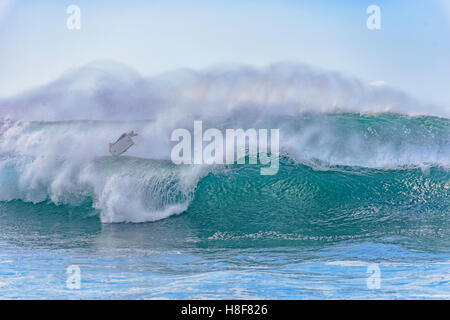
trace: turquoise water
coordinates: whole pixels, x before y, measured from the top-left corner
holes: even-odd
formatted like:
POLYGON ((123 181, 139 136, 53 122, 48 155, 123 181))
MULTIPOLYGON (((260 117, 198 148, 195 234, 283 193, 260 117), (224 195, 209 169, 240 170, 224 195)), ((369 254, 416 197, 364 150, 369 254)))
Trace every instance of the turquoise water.
MULTIPOLYGON (((85 151, 77 139, 86 136, 95 144, 104 144, 103 137, 89 133, 115 130, 121 124, 87 122, 53 123, 4 123, 0 131, 0 298, 38 298, 198 299, 202 298, 287 299, 450 298, 450 224, 449 120, 430 117, 408 117, 392 115, 367 116, 351 114, 274 119, 271 125, 280 124, 282 155, 278 175, 261 177, 258 165, 237 165, 201 168, 174 165, 169 160, 154 156, 145 160, 138 145, 134 154, 117 158, 85 151), (80 289, 69 289, 67 268, 72 265, 80 267, 80 289), (68 141, 79 147, 77 153, 61 153, 68 141), (374 268, 379 271, 379 286, 371 286, 374 268)), ((153 123, 139 123, 142 132, 153 123)))
POLYGON ((2 228, 0 267, 1 277, 0 290, 2 298, 107 298, 130 299, 166 298, 173 299, 225 298, 294 299, 327 298, 449 298, 449 252, 437 249, 447 248, 448 234, 442 239, 411 234, 411 238, 399 235, 377 237, 349 235, 342 240, 302 240, 299 234, 257 233, 234 239, 230 236, 224 239, 202 229, 202 225, 197 223, 186 214, 154 223, 132 224, 101 224, 97 217, 75 217, 69 208, 58 208, 52 205, 35 206, 17 202, 2 205, 0 221, 2 228), (68 289, 66 267, 76 264, 81 270, 81 289, 68 289), (379 264, 381 280, 379 289, 368 289, 367 284, 367 264, 379 264))

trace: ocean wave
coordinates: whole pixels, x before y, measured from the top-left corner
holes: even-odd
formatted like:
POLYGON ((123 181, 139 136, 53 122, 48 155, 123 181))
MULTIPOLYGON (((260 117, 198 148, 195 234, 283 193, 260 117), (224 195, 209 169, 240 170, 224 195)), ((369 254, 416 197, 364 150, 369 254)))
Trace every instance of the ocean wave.
MULTIPOLYGON (((258 166, 246 165, 234 165, 197 172, 197 175, 166 162, 126 157, 115 158, 105 157, 97 160, 79 174, 83 177, 62 189, 40 186, 41 197, 37 197, 37 191, 23 185, 6 200, 5 185, 1 189, 0 213, 11 215, 12 222, 17 214, 21 220, 37 224, 69 221, 84 228, 96 228, 92 215, 97 215, 101 223, 132 222, 148 222, 167 218, 190 234, 189 241, 195 241, 199 246, 206 243, 210 246, 279 246, 303 244, 310 245, 331 243, 350 240, 381 239, 392 237, 420 241, 422 246, 433 247, 436 242, 446 243, 450 235, 448 217, 450 210, 450 173, 442 167, 432 167, 425 171, 419 168, 410 168, 383 170, 366 168, 340 167, 323 170, 296 163, 291 159, 283 157, 278 175, 261 177, 258 166), (26 201, 34 201, 39 203, 31 204, 26 201)), ((5 181, 5 168, 0 169, 0 180, 5 181)))
MULTIPOLYGON (((450 119, 430 117, 410 117, 391 114, 371 115, 349 114, 304 114, 296 117, 276 117, 252 123, 257 128, 280 128, 280 149, 282 156, 279 173, 271 177, 259 176, 259 165, 175 165, 169 159, 172 143, 169 139, 172 127, 155 121, 112 122, 98 121, 33 122, 27 121, 4 121, 0 123, 0 201, 21 200, 36 203, 48 201, 76 206, 90 202, 100 214, 101 222, 141 222, 157 220, 194 209, 200 198, 208 205, 203 211, 219 211, 219 216, 232 207, 239 211, 247 209, 252 212, 274 211, 273 206, 290 208, 302 212, 297 206, 306 208, 303 218, 310 212, 321 212, 339 207, 343 198, 354 204, 347 213, 354 215, 370 207, 405 204, 408 211, 415 210, 414 205, 448 211, 450 142, 450 119), (128 156, 114 157, 108 156, 107 145, 123 132, 134 129, 139 132, 135 146, 128 151, 128 156), (254 202, 249 209, 248 202, 254 202)), ((208 125, 219 128, 239 127, 244 124, 237 117, 218 122, 209 121, 208 125)))

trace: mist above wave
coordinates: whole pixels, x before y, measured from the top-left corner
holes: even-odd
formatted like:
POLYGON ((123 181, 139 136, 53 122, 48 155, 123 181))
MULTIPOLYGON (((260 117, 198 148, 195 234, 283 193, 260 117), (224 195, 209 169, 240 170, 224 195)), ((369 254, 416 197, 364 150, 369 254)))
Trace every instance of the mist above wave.
POLYGON ((69 120, 125 120, 158 119, 165 121, 176 122, 188 118, 208 119, 212 117, 245 118, 249 120, 262 119, 276 115, 296 115, 303 112, 317 112, 321 113, 340 112, 372 113, 391 112, 412 115, 433 115, 445 117, 450 116, 450 110, 418 101, 404 93, 385 86, 371 86, 358 79, 349 77, 340 73, 325 71, 301 64, 283 63, 274 64, 263 68, 254 68, 247 66, 222 66, 199 70, 184 69, 153 77, 144 77, 128 66, 112 61, 96 61, 81 67, 69 70, 57 80, 14 97, 0 99, 0 117, 8 117, 13 119, 54 121, 69 120))

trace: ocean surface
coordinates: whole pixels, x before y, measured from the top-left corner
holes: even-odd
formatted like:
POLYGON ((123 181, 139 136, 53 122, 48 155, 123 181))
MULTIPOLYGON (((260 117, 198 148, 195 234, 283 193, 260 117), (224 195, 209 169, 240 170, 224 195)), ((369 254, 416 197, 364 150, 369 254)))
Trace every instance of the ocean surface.
POLYGON ((445 118, 381 113, 371 115, 356 113, 303 114, 270 116, 252 123, 237 120, 205 123, 204 127, 280 128, 280 169, 274 176, 260 176, 261 165, 175 165, 170 160, 170 130, 153 121, 22 121, 4 120, 0 122, 0 298, 55 299, 324 299, 450 299, 450 120, 445 118), (123 157, 108 156, 107 145, 122 133, 132 129, 137 130, 136 144, 123 157), (79 289, 70 285, 74 268, 80 272, 79 289))

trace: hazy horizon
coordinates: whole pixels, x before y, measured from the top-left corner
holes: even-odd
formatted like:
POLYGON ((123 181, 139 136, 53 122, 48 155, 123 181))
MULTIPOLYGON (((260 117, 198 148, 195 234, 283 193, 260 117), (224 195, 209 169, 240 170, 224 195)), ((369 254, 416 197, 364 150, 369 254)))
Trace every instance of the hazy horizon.
POLYGON ((112 59, 130 66, 145 76, 152 76, 182 68, 199 70, 222 64, 241 64, 259 68, 278 62, 302 63, 356 77, 367 83, 385 84, 424 101, 450 109, 450 92, 447 88, 450 81, 450 4, 449 0, 421 1, 342 1, 337 4, 330 1, 264 1, 256 3, 250 1, 212 2, 200 1, 189 4, 179 1, 160 2, 130 1, 123 3, 76 1, 24 1, 2 0, 0 6, 0 97, 11 96, 55 80, 68 69, 81 66, 99 59, 112 59), (381 7, 381 30, 368 30, 366 9, 371 3, 381 7), (67 30, 67 7, 72 4, 79 6, 81 11, 81 30, 67 30))

